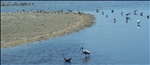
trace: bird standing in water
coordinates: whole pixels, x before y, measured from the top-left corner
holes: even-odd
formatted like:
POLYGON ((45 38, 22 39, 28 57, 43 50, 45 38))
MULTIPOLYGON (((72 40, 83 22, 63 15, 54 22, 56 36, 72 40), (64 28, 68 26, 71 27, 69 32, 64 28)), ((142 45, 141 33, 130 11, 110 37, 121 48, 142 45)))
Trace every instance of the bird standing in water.
POLYGON ((81 47, 80 50, 82 50, 82 53, 89 56, 90 55, 90 51, 86 50, 83 50, 83 47, 81 47))

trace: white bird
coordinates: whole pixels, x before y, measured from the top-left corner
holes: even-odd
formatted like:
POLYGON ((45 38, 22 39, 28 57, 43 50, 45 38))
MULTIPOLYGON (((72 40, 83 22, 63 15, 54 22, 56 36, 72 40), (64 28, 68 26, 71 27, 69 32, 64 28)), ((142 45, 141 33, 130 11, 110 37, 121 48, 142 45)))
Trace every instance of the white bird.
POLYGON ((137 24, 139 25, 141 21, 139 20, 137 20, 137 24))
POLYGON ((140 21, 141 20, 137 20, 138 24, 140 21))
POLYGON ((82 46, 80 49, 81 51, 82 49, 82 53, 89 56, 90 52, 91 51, 85 50, 84 51, 82 46))

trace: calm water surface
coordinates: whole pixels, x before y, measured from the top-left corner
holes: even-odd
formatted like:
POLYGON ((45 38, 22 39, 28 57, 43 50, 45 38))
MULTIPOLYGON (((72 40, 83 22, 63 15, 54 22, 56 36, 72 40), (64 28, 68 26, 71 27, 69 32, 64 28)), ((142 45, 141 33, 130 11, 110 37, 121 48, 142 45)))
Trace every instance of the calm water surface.
POLYGON ((46 2, 40 1, 42 2, 33 2, 36 4, 33 6, 23 6, 25 7, 18 6, 0 7, 2 8, 2 12, 10 12, 23 9, 28 10, 32 10, 30 9, 36 10, 43 9, 47 11, 55 11, 63 9, 63 10, 67 10, 69 9, 75 11, 81 11, 94 15, 95 19, 95 24, 92 25, 92 26, 79 31, 79 33, 77 32, 71 33, 71 34, 60 37, 58 37, 51 39, 34 42, 31 44, 27 44, 10 48, 5 48, 1 49, 1 64, 4 65, 11 65, 9 64, 16 65, 27 65, 31 64, 44 65, 93 65, 149 65, 149 36, 150 38, 149 31, 150 19, 147 19, 147 15, 150 15, 150 3, 149 1, 145 2, 140 1, 140 2, 136 1, 132 2, 133 1, 125 1, 127 2, 121 1, 117 2, 117 1, 108 2, 102 1, 103 2, 98 1, 94 2, 86 2, 82 1, 78 2, 75 1, 71 2, 67 1, 61 2, 46 2), (79 51, 79 50, 81 46, 90 51, 91 53, 90 57, 84 57, 86 56, 79 51), (68 58, 72 57, 71 63, 65 63, 64 60, 65 57, 68 58), (130 12, 131 13, 128 17, 131 19, 126 24, 126 16, 125 14, 130 12), (137 20, 141 20, 140 25, 139 23, 140 28, 137 28, 137 20), (134 10, 138 9, 137 14, 139 15, 134 15, 134 10), (96 13, 96 9, 99 9, 99 13, 96 13), (141 12, 143 12, 143 16, 139 16, 141 12), (114 11, 114 13, 111 13, 112 8, 114 11), (114 23, 114 18, 116 19, 116 23, 114 23), (104 12, 104 15, 102 15, 102 12, 104 12), (123 15, 121 15, 121 12, 123 12, 123 15), (108 15, 108 17, 105 16, 108 15))

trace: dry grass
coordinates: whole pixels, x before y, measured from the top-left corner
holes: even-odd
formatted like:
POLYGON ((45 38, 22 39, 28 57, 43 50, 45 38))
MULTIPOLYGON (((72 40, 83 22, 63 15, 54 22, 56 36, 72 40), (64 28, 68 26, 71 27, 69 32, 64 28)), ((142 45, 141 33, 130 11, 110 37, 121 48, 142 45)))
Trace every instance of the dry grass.
POLYGON ((62 36, 66 34, 83 29, 85 27, 92 25, 94 19, 92 15, 84 14, 80 15, 78 14, 68 13, 70 14, 63 13, 57 14, 59 13, 33 13, 29 12, 31 13, 1 13, 1 48, 9 47, 23 44, 30 43, 34 41, 37 41, 51 38, 59 36, 62 36))

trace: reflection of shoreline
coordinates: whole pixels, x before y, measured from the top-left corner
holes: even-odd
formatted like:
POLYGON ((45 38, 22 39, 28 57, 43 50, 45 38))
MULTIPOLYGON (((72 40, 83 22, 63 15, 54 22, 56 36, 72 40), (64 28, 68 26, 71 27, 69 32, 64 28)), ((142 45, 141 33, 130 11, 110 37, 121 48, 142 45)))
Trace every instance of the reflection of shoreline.
POLYGON ((93 19, 94 19, 92 15, 75 13, 77 14, 69 13, 45 13, 47 14, 41 13, 33 13, 29 12, 27 13, 1 13, 1 32, 1 48, 14 46, 23 44, 28 43, 34 42, 35 41, 47 39, 51 38, 65 35, 75 31, 78 31, 84 28, 92 25, 93 23, 93 19))

